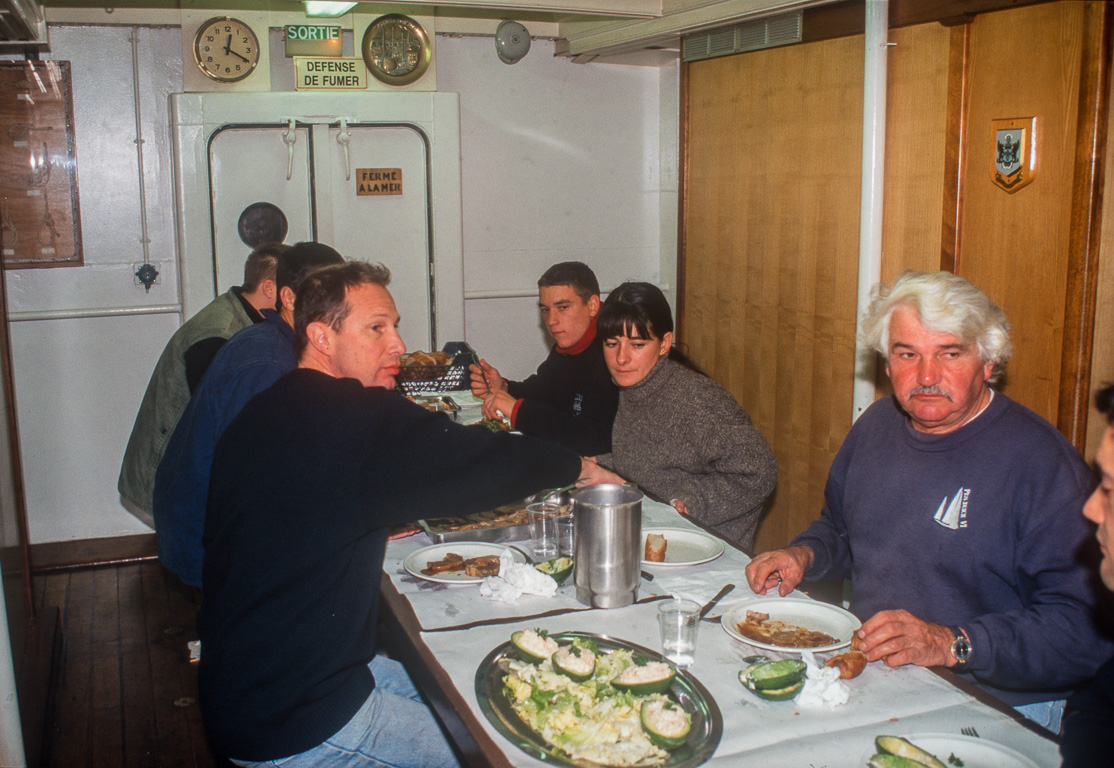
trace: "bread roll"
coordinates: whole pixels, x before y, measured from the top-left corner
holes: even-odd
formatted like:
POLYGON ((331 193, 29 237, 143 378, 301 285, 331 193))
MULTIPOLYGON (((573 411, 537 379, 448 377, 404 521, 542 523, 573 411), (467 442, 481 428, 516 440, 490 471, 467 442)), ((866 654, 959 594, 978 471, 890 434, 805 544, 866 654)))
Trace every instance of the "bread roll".
POLYGON ((645 544, 644 559, 649 562, 664 562, 667 545, 667 541, 663 535, 651 533, 647 535, 645 544))

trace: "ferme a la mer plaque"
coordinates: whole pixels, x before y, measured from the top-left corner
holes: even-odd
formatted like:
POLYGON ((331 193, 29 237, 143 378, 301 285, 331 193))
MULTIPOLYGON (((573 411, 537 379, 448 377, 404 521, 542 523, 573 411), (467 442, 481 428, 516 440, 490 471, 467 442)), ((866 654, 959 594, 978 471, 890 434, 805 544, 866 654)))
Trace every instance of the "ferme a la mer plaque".
POLYGON ((377 195, 401 195, 403 177, 401 168, 356 168, 356 196, 377 195))

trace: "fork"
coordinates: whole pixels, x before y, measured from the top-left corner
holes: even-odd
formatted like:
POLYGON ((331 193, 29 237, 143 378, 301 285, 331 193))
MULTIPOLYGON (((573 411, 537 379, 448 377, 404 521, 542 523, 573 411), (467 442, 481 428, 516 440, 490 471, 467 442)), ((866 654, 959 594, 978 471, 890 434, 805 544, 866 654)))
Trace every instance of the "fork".
POLYGON ((961 733, 966 736, 978 738, 979 736, 977 730, 973 727, 961 727, 961 733))

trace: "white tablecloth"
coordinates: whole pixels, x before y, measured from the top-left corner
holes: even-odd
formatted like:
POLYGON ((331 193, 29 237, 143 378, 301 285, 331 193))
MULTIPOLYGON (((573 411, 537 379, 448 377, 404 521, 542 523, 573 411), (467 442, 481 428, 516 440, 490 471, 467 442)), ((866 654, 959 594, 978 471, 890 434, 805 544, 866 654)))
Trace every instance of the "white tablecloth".
MULTIPOLYGON (((743 657, 756 653, 753 648, 728 636, 719 624, 702 623, 698 634, 696 662, 689 670, 708 690, 724 717, 723 738, 709 765, 783 766, 795 768, 861 768, 872 751, 873 738, 878 734, 959 733, 961 727, 974 726, 982 737, 1013 748, 1043 768, 1060 765, 1056 745, 1019 725, 1009 717, 981 703, 927 670, 914 667, 888 668, 878 663, 869 665, 860 677, 847 682, 851 691, 850 702, 834 709, 805 709, 792 702, 767 702, 754 697, 737 680, 743 657)), ((519 629, 541 627, 553 632, 576 630, 607 635, 657 650, 659 646, 655 597, 675 593, 704 602, 728 582, 737 586, 723 604, 753 598, 742 571, 749 559, 730 545, 718 559, 693 567, 647 567, 656 577, 640 586, 639 603, 617 610, 588 609, 576 601, 573 586, 562 587, 554 598, 526 596, 511 605, 478 597, 478 587, 435 587, 407 575, 400 565, 407 554, 430 541, 424 534, 389 544, 384 569, 398 590, 409 600, 423 629, 421 639, 436 656, 477 717, 514 765, 542 765, 506 740, 484 717, 476 700, 475 675, 482 659, 519 629)), ((667 505, 643 501, 643 527, 694 527, 667 505)))

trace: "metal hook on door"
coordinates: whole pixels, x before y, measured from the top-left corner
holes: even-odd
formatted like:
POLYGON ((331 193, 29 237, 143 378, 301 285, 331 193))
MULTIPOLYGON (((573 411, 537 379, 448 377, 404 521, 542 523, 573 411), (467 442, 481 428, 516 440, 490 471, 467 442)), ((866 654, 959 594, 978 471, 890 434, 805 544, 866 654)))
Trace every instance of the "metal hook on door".
POLYGON ((337 137, 337 140, 343 148, 345 160, 345 165, 346 181, 350 180, 351 174, 349 151, 349 143, 351 139, 351 135, 348 130, 348 122, 347 118, 339 118, 340 131, 337 137))
POLYGON ((297 140, 296 129, 296 119, 288 119, 288 130, 282 134, 283 141, 288 145, 288 167, 286 180, 290 181, 292 177, 294 158, 294 146, 297 140))

